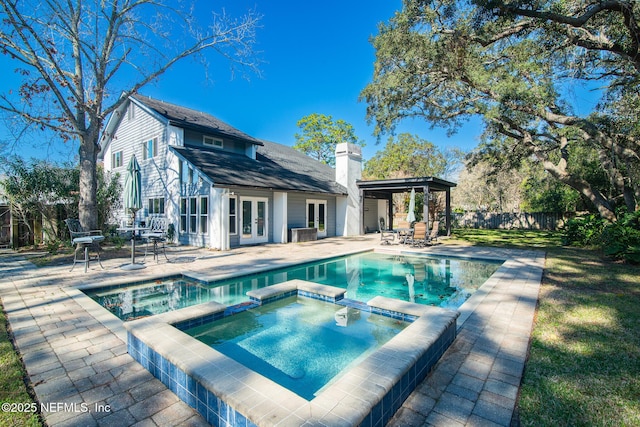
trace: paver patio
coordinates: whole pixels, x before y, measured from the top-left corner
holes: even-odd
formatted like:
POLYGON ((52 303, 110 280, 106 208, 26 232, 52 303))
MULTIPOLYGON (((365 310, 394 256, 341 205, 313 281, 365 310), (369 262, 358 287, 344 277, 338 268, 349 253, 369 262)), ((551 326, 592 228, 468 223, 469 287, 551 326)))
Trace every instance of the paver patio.
MULTIPOLYGON (((207 425, 206 421, 129 356, 126 349, 126 334, 121 322, 74 287, 90 283, 104 284, 158 277, 178 273, 211 277, 287 265, 379 247, 379 234, 352 238, 333 238, 298 244, 275 244, 238 248, 228 252, 219 252, 190 248, 173 248, 168 254, 173 263, 146 261, 147 268, 132 273, 119 269, 128 259, 103 260, 104 270, 93 264, 85 275, 79 267, 69 274, 70 265, 40 269, 12 251, 0 251, 0 294, 16 341, 47 422, 50 426, 190 426, 207 425)), ((461 256, 495 257, 509 260, 461 309, 457 338, 428 377, 419 385, 390 422, 390 426, 510 425, 526 357, 544 263, 544 252, 510 250, 441 244, 418 251, 461 256)), ((408 248, 393 245, 392 250, 408 248)))

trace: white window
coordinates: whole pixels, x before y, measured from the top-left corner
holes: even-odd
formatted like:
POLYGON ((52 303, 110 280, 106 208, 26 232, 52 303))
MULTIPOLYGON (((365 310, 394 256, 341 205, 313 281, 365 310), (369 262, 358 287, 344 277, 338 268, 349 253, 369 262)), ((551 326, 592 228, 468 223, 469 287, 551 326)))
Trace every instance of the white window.
POLYGON ((157 156, 158 152, 158 142, 156 137, 145 142, 144 147, 144 159, 149 159, 154 157, 157 156))
POLYGON ((207 234, 208 224, 208 197, 200 197, 199 210, 199 232, 202 234, 207 234))
POLYGON ((233 235, 237 235, 237 197, 231 196, 229 199, 229 234, 233 235))
POLYGON ((188 199, 184 198, 180 198, 180 232, 182 233, 186 233, 187 231, 187 227, 188 205, 188 199))
POLYGON ((219 138, 216 138, 208 136, 204 136, 203 139, 203 145, 218 148, 222 148, 223 146, 223 140, 219 138))
POLYGON ((197 231, 197 221, 198 217, 197 212, 197 204, 198 198, 194 197, 188 198, 181 198, 180 203, 180 231, 184 233, 188 233, 195 234, 197 231))
POLYGON ((189 233, 195 234, 197 231, 197 218, 198 220, 197 211, 198 213, 197 204, 198 200, 195 196, 189 199, 189 233))
POLYGON ((127 111, 127 116, 129 121, 134 120, 135 118, 135 105, 132 103, 131 102, 127 111))
POLYGON ((148 213, 151 215, 162 215, 165 213, 164 206, 164 202, 165 202, 164 198, 150 198, 148 201, 148 213))
POLYGON ((123 165, 123 151, 120 151, 112 153, 112 166, 113 168, 122 167, 123 165))

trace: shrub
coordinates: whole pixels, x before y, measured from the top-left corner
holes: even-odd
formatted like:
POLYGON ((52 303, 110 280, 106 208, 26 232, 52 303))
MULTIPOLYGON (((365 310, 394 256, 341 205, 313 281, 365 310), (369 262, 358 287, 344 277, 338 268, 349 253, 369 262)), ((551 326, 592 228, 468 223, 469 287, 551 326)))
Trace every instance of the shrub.
POLYGON ((116 249, 121 249, 124 245, 126 241, 124 238, 118 235, 113 235, 109 237, 110 242, 113 244, 116 249))
POLYGON ((617 222, 607 224, 602 231, 600 238, 600 244, 602 249, 606 255, 619 259, 624 259, 630 262, 636 263, 640 263, 640 210, 632 213, 621 213, 617 222))
POLYGON ((563 234, 562 239, 564 245, 590 246, 598 244, 605 222, 602 218, 594 214, 590 214, 585 216, 569 219, 565 224, 562 230, 563 234))
POLYGON ((610 223, 593 214, 569 220, 564 227, 562 240, 564 245, 589 246, 598 246, 608 256, 634 263, 640 263, 640 211, 629 213, 619 212, 617 222, 610 223))
POLYGON ((46 249, 48 253, 52 255, 56 255, 58 252, 61 242, 56 239, 52 239, 54 240, 49 240, 46 244, 46 249))

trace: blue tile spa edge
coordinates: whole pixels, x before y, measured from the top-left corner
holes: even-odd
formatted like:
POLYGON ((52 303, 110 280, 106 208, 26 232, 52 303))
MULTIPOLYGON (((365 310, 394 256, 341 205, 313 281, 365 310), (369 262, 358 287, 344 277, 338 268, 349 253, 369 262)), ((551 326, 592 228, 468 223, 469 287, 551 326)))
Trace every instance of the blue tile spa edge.
MULTIPOLYGON (((269 426, 284 422, 288 425, 300 425, 315 421, 328 425, 384 426, 413 390, 425 377, 456 336, 456 312, 439 308, 409 303, 377 296, 367 304, 370 311, 388 314, 395 318, 406 317, 415 321, 384 345, 324 389, 310 402, 232 360, 206 345, 180 331, 177 327, 188 327, 229 314, 229 308, 216 304, 206 304, 127 323, 129 352, 135 359, 186 403, 196 409, 213 425, 226 426, 269 426)), ((340 289, 341 294, 331 287, 300 281, 292 281, 278 285, 282 288, 263 291, 244 307, 269 301, 286 294, 312 296, 321 299, 333 299, 342 305, 353 304, 343 298, 344 289, 340 289)))

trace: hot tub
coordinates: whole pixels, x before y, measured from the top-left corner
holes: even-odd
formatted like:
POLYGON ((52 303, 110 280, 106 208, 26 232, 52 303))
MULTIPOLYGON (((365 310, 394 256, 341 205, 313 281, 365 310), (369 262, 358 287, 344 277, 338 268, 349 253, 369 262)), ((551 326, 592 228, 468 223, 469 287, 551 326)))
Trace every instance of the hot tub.
POLYGON ((126 323, 128 331, 128 348, 131 355, 184 401, 196 409, 213 425, 254 426, 269 426, 284 422, 288 425, 299 425, 316 421, 328 425, 345 425, 384 426, 413 390, 423 379, 455 338, 457 312, 383 297, 375 297, 366 304, 344 299, 344 289, 297 280, 287 282, 249 292, 251 302, 231 308, 215 303, 204 304, 126 323), (307 399, 183 332, 231 316, 235 312, 290 297, 295 295, 313 298, 389 317, 410 324, 381 346, 339 372, 327 385, 307 399))

